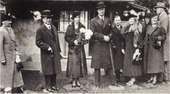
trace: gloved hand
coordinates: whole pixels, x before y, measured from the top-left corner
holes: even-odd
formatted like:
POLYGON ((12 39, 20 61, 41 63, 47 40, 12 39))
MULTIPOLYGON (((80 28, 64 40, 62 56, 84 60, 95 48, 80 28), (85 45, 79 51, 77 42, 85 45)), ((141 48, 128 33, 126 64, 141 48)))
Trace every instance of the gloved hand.
POLYGON ((52 53, 53 53, 53 51, 51 47, 49 47, 48 50, 49 51, 52 53))
POLYGON ((4 60, 5 61, 1 61, 1 63, 2 65, 6 65, 6 61, 4 60))
POLYGON ((20 57, 21 56, 17 55, 16 56, 15 62, 18 63, 22 62, 21 61, 20 57))
POLYGON ((133 60, 137 57, 139 57, 141 53, 140 54, 139 49, 136 49, 133 55, 133 60))

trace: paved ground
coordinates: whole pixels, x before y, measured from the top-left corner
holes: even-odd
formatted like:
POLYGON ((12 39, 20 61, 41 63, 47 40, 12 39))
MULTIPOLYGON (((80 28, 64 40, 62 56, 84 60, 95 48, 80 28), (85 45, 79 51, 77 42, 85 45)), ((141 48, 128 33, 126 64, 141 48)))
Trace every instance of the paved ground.
MULTIPOLYGON (((69 79, 65 79, 58 81, 60 82, 59 87, 59 91, 55 93, 170 93, 170 84, 166 83, 159 84, 155 86, 150 85, 152 84, 147 84, 143 82, 139 81, 141 82, 135 83, 137 84, 131 87, 129 87, 125 86, 125 83, 123 82, 120 84, 125 88, 109 88, 109 81, 107 76, 103 76, 101 77, 102 79, 102 89, 98 90, 99 91, 94 91, 93 88, 94 84, 93 86, 94 79, 92 75, 81 79, 80 81, 82 84, 83 85, 79 88, 72 88, 70 83, 69 85, 70 80, 69 79)), ((36 93, 43 93, 42 90, 42 88, 38 89, 40 90, 28 90, 24 91, 28 94, 33 93, 35 94, 36 93)))

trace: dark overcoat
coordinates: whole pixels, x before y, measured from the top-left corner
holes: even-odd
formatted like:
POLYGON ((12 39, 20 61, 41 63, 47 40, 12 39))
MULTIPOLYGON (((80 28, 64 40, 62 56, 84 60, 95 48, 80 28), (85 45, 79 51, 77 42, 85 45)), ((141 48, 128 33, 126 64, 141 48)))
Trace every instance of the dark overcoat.
POLYGON ((50 31, 44 24, 37 30, 36 35, 36 45, 40 48, 41 52, 41 57, 42 73, 45 75, 50 75, 55 74, 61 72, 61 65, 60 58, 61 60, 60 51, 61 53, 60 47, 58 35, 57 31, 55 27, 55 26, 52 25, 52 29, 50 31), (49 47, 51 47, 53 51, 53 53, 52 53, 49 51, 48 50, 49 47))
POLYGON ((111 34, 113 31, 112 24, 109 18, 107 17, 106 16, 103 23, 102 21, 99 17, 99 16, 96 17, 91 20, 90 27, 91 31, 92 29, 93 35, 90 41, 90 49, 92 57, 91 67, 94 68, 109 68, 113 67, 111 65, 111 59, 109 47, 109 42, 105 42, 104 40, 104 36, 107 35, 107 36, 111 34))
MULTIPOLYGON (((124 33, 125 41, 125 54, 123 66, 123 75, 126 76, 140 76, 142 74, 141 65, 136 65, 132 64, 133 59, 133 55, 136 49, 134 46, 134 42, 133 43, 134 37, 134 33, 133 31, 129 32, 128 33, 130 26, 126 26, 128 27, 124 27, 127 29, 122 29, 125 31, 122 31, 127 33, 124 33)), ((134 40, 137 41, 139 49, 141 46, 139 45, 141 41, 140 38, 137 39, 139 40, 134 40)), ((140 37, 140 33, 139 35, 138 37, 140 37)))
POLYGON ((23 80, 22 76, 21 71, 17 71, 15 60, 16 56, 16 52, 18 48, 15 37, 14 32, 12 29, 13 28, 8 28, 3 26, 1 27, 0 28, 0 61, 6 60, 6 65, 4 65, 0 64, 0 88, 13 87, 19 87, 23 85, 23 80))
POLYGON ((155 27, 149 26, 147 29, 145 40, 144 53, 144 72, 147 73, 159 73, 164 71, 164 66, 163 51, 163 44, 162 45, 160 49, 155 49, 153 46, 153 44, 154 40, 158 40, 158 37, 160 37, 160 41, 162 41, 162 43, 164 43, 164 41, 166 37, 166 33, 164 28, 159 26, 155 27))
POLYGON ((67 42, 69 47, 68 56, 67 65, 66 76, 69 77, 82 77, 87 75, 87 66, 85 52, 84 48, 84 44, 83 44, 76 46, 74 43, 75 40, 77 40, 80 32, 80 28, 85 28, 80 22, 77 30, 76 28, 75 30, 74 25, 73 23, 67 27, 67 30, 65 34, 65 39, 67 42))
POLYGON ((122 27, 121 25, 119 30, 115 25, 113 28, 114 33, 112 35, 113 47, 114 45, 113 49, 114 55, 114 66, 116 70, 122 69, 123 67, 124 55, 121 51, 123 48, 124 50, 124 38, 122 33, 121 32, 122 27))

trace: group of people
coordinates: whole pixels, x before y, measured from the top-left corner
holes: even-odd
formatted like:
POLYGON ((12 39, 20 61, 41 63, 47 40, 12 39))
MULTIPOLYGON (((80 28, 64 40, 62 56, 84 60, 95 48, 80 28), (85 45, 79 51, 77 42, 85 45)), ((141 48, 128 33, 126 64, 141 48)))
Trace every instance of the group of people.
MULTIPOLYGON (((105 74, 109 75, 110 85, 111 88, 120 87, 121 73, 125 76, 130 78, 130 80, 126 82, 126 86, 131 86, 135 84, 137 76, 149 75, 148 83, 152 83, 154 85, 159 81, 168 81, 168 77, 167 73, 169 61, 169 57, 168 53, 169 43, 168 19, 168 15, 165 11, 165 3, 159 1, 155 7, 156 13, 150 13, 149 17, 149 23, 145 24, 139 21, 139 16, 129 12, 128 21, 125 25, 121 25, 121 18, 118 14, 114 18, 114 24, 109 18, 105 16, 105 10, 106 6, 103 1, 96 4, 96 8, 98 15, 91 20, 90 25, 90 30, 87 30, 85 26, 80 22, 80 13, 76 11, 71 15, 72 22, 67 28, 65 35, 65 39, 68 44, 69 49, 68 54, 66 76, 72 78, 72 86, 73 88, 82 86, 79 79, 87 75, 87 66, 84 45, 89 43, 89 47, 90 53, 92 57, 91 62, 91 68, 94 68, 94 79, 95 89, 100 89, 101 81, 100 77, 101 73, 101 69, 105 69, 105 74)), ((41 58, 42 72, 44 76, 45 80, 45 87, 44 92, 53 92, 58 90, 57 85, 56 78, 57 74, 61 72, 61 64, 60 60, 62 57, 60 54, 61 50, 60 47, 59 38, 56 27, 52 23, 52 19, 53 15, 50 10, 43 10, 41 14, 43 25, 36 31, 36 45, 40 48, 41 52, 41 58)), ((14 33, 11 27, 11 19, 9 16, 5 16, 2 19, 2 25, 0 29, 0 44, 1 62, 0 66, 1 70, 1 83, 0 88, 6 89, 7 87, 11 87, 11 89, 15 87, 21 87, 23 84, 21 73, 21 71, 17 69, 18 63, 22 62, 20 61, 20 55, 17 51, 17 46, 14 33), (6 74, 4 73, 9 71, 5 69, 13 69, 13 71, 6 74), (11 76, 11 78, 7 79, 6 80, 7 76, 11 76), (16 74, 17 77, 12 77, 16 74), (15 83, 20 83, 19 85, 15 83)))

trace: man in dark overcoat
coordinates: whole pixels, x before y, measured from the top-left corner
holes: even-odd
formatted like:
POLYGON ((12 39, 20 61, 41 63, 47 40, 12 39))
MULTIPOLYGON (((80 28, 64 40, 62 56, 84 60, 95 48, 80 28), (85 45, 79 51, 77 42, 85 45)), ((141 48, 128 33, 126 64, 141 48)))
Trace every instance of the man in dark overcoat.
POLYGON ((56 77, 57 73, 61 72, 61 66, 60 57, 61 59, 60 52, 61 52, 60 47, 59 40, 56 28, 51 22, 52 22, 52 16, 53 16, 50 10, 43 10, 41 15, 42 17, 43 24, 42 25, 37 31, 36 36, 36 45, 40 48, 41 52, 41 58, 42 72, 45 78, 46 88, 45 87, 44 92, 55 92, 53 91, 57 90, 56 81, 56 77))
POLYGON ((109 47, 110 39, 110 34, 112 34, 113 30, 111 21, 108 17, 104 16, 105 14, 105 10, 106 4, 105 6, 104 2, 98 2, 96 7, 98 15, 92 19, 90 25, 90 29, 92 30, 93 34, 93 35, 90 41, 90 49, 92 57, 91 67, 95 69, 94 70, 95 86, 98 90, 100 86, 100 69, 107 69, 107 70, 110 80, 111 85, 115 85, 116 84, 116 80, 114 78, 112 66, 111 57, 111 52, 109 47))

